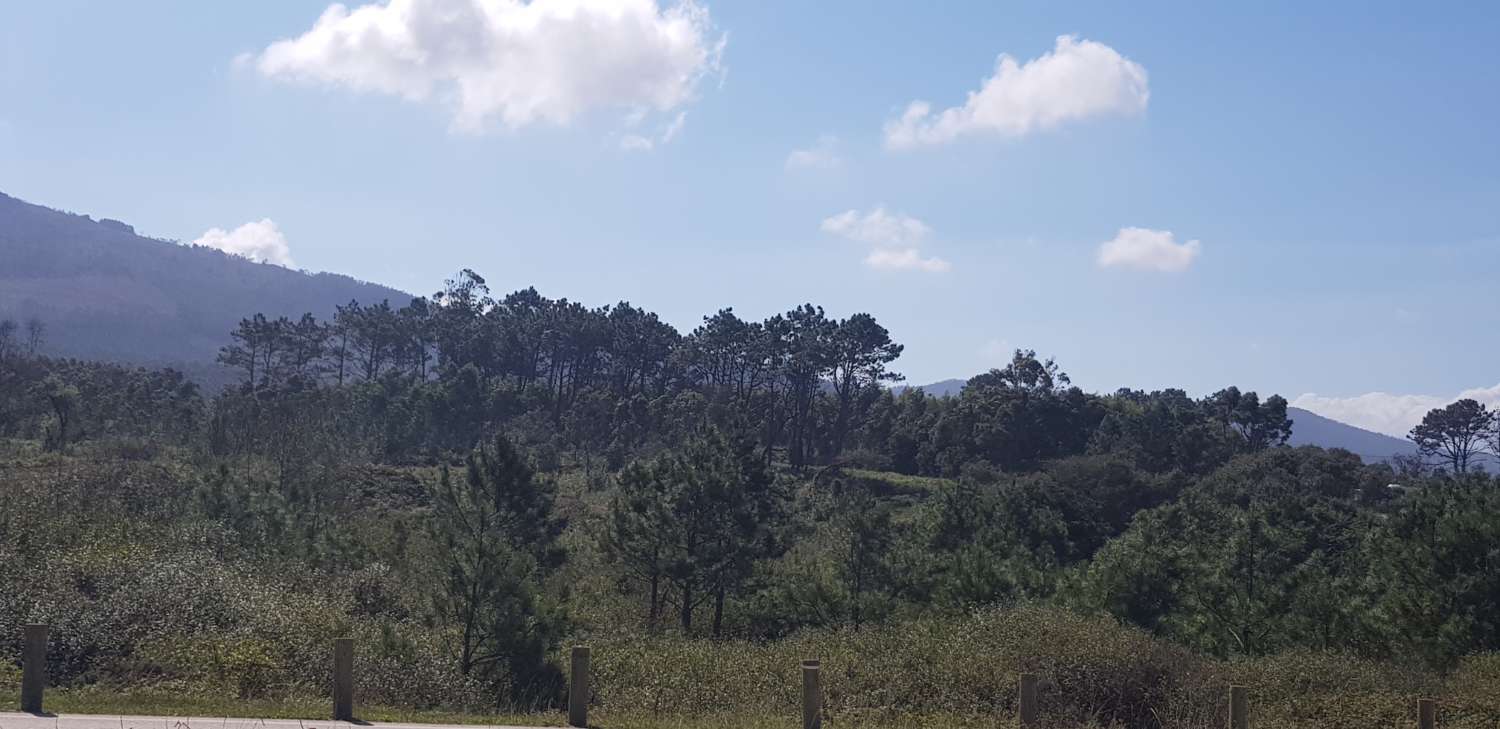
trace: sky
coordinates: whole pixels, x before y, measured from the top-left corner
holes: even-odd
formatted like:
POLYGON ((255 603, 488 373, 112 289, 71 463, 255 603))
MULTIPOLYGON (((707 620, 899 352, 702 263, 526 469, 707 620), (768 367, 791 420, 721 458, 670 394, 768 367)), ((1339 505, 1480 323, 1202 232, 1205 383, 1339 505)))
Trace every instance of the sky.
POLYGON ((498 294, 527 286, 594 306, 629 300, 687 331, 722 306, 756 319, 812 301, 837 318, 869 311, 907 348, 897 365, 912 384, 972 375, 1005 362, 1016 347, 1053 357, 1086 390, 1178 387, 1200 396, 1233 383, 1380 432, 1403 434, 1425 411, 1465 394, 1500 405, 1500 45, 1493 42, 1500 4, 1459 2, 1059 3, 718 0, 393 0, 373 3, 21 0, 0 4, 0 191, 55 208, 124 220, 146 235, 208 245, 306 270, 340 272, 425 295, 463 267, 479 271, 498 294))

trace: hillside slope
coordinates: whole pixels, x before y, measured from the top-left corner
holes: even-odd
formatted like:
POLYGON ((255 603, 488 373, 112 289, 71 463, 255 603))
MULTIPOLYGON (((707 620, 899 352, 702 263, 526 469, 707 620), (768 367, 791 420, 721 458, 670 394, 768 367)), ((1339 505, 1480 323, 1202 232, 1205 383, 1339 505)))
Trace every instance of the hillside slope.
POLYGON ((1314 445, 1326 448, 1343 448, 1360 456, 1365 462, 1377 462, 1386 460, 1396 455, 1410 455, 1416 452, 1415 446, 1409 441, 1366 430, 1334 420, 1300 408, 1288 407, 1288 415, 1293 421, 1292 435, 1288 443, 1292 445, 1314 445))
POLYGON ((311 274, 251 261, 216 250, 138 236, 127 224, 57 211, 0 194, 0 319, 39 318, 47 327, 46 354, 149 364, 197 365, 211 362, 239 319, 256 312, 294 317, 310 311, 321 318, 332 314, 336 305, 355 300, 372 304, 388 298, 393 305, 405 305, 410 294, 336 274, 311 274))

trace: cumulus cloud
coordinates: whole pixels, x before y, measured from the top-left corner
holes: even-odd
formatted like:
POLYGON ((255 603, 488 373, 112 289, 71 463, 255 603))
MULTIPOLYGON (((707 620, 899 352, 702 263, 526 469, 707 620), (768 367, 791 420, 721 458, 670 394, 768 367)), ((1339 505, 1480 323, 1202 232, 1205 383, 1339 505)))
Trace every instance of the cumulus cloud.
POLYGON ((1451 397, 1375 392, 1349 397, 1329 397, 1311 393, 1299 395, 1290 404, 1326 417, 1373 431, 1404 438, 1429 410, 1445 406, 1461 399, 1474 399, 1493 408, 1500 408, 1500 384, 1493 387, 1468 389, 1451 397))
POLYGON ((195 245, 204 246, 247 258, 253 261, 271 263, 287 267, 294 267, 286 238, 273 220, 266 218, 259 221, 248 222, 230 231, 219 228, 212 228, 193 241, 195 245))
POLYGON ((1201 253, 1201 241, 1195 240, 1177 243, 1172 232, 1130 227, 1119 229, 1115 238, 1102 244, 1097 251, 1097 264, 1104 267, 1121 267, 1168 272, 1180 272, 1186 270, 1201 253))
POLYGON ((852 209, 824 219, 820 227, 823 232, 871 245, 872 249, 864 259, 865 266, 881 270, 909 270, 937 273, 945 272, 951 269, 951 264, 943 259, 924 255, 918 246, 931 236, 932 230, 920 220, 900 213, 890 213, 883 207, 877 207, 865 213, 852 209))
POLYGON ((838 138, 829 134, 820 137, 813 146, 793 150, 788 156, 785 162, 785 168, 789 170, 798 169, 834 169, 842 165, 842 160, 837 152, 838 138))
POLYGON ((246 62, 267 78, 397 96, 414 102, 438 101, 451 107, 455 129, 480 132, 497 122, 510 130, 541 122, 563 126, 582 114, 599 109, 621 109, 636 117, 651 112, 669 113, 691 102, 701 78, 718 71, 727 37, 714 30, 706 9, 692 0, 662 7, 654 0, 393 0, 350 7, 331 4, 306 33, 274 42, 246 62))
POLYGON ((885 141, 889 148, 898 149, 949 142, 963 135, 986 133, 1015 137, 1050 129, 1066 122, 1110 114, 1127 115, 1144 112, 1150 98, 1146 70, 1107 45, 1068 35, 1058 36, 1053 50, 1021 65, 1007 53, 999 57, 994 75, 984 81, 978 91, 971 92, 963 105, 935 112, 927 101, 913 101, 899 118, 885 124, 885 141))
POLYGON ((896 249, 880 248, 869 253, 864 260, 865 264, 871 268, 887 270, 913 270, 936 273, 949 271, 952 267, 948 261, 934 257, 925 257, 915 248, 906 248, 896 249))
POLYGON ((863 215, 854 209, 826 218, 820 225, 822 231, 857 241, 881 245, 897 245, 917 243, 927 238, 932 230, 920 220, 901 214, 891 214, 882 207, 878 207, 863 215))

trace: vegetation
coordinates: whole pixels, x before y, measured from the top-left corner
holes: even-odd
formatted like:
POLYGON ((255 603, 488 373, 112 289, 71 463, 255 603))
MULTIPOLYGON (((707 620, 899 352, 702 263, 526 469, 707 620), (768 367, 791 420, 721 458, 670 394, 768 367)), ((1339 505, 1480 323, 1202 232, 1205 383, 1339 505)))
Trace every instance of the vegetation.
MULTIPOLYGON (((306 715, 326 690, 330 639, 356 638, 360 700, 371 716, 418 717, 550 711, 562 698, 563 649, 576 641, 594 646, 597 711, 607 727, 770 725, 795 712, 798 660, 823 659, 829 713, 852 726, 975 724, 1012 713, 1014 676, 1025 669, 1044 677, 1045 714, 1062 725, 1222 725, 1222 686, 1236 680, 1256 687, 1258 722, 1292 727, 1402 722, 1413 693, 1441 694, 1447 723, 1493 725, 1499 718, 1500 485, 1482 469, 1497 444, 1494 417, 1475 402, 1434 411, 1412 435, 1429 460, 1367 465, 1346 451, 1285 447, 1293 426, 1282 398, 1227 388, 1198 400, 1180 391, 1083 393, 1055 363, 1026 350, 946 399, 887 389, 899 344, 869 315, 833 320, 811 304, 753 323, 722 309, 685 336, 631 304, 592 309, 525 290, 494 300, 479 275, 466 271, 433 296, 398 307, 348 303, 330 321, 249 315, 221 354, 238 383, 209 395, 180 373, 43 357, 0 323, 0 651, 17 656, 22 623, 53 625, 49 673, 64 707, 221 706, 233 701, 276 715, 306 715)), ((0 685, 17 680, 13 668, 0 665, 0 685)))

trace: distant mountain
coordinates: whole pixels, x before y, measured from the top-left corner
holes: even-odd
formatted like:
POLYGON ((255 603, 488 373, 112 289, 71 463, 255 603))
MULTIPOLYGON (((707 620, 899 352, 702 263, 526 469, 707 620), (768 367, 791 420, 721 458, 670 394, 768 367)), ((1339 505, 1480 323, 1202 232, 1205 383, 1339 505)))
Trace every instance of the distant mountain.
POLYGON ((369 304, 389 299, 394 307, 409 302, 410 294, 337 274, 312 274, 259 263, 212 249, 139 236, 127 223, 62 212, 31 204, 0 193, 0 319, 39 318, 46 326, 45 354, 144 364, 202 366, 213 361, 219 347, 229 341, 229 332, 241 318, 258 312, 296 317, 308 311, 323 319, 332 315, 336 306, 354 300, 369 304))
MULTIPOLYGON (((1327 448, 1341 448, 1351 451, 1370 463, 1384 461, 1395 455, 1415 454, 1415 446, 1409 441, 1370 431, 1327 418, 1303 409, 1288 407, 1288 415, 1293 421, 1292 435, 1289 440, 1289 445, 1312 445, 1327 448)), ((925 385, 899 386, 892 389, 898 394, 907 389, 916 389, 936 397, 957 396, 965 386, 967 380, 950 379, 925 385)))
POLYGON ((1326 448, 1342 448, 1358 455, 1367 462, 1377 462, 1386 460, 1396 455, 1410 455, 1416 452, 1415 446, 1410 441, 1366 430, 1324 417, 1304 409, 1288 407, 1288 415, 1293 421, 1292 435, 1288 443, 1292 445, 1314 445, 1326 448))
POLYGON ((900 385, 892 388, 896 395, 908 389, 916 389, 935 397, 957 396, 966 385, 967 380, 959 379, 950 379, 925 385, 910 386, 900 385))

